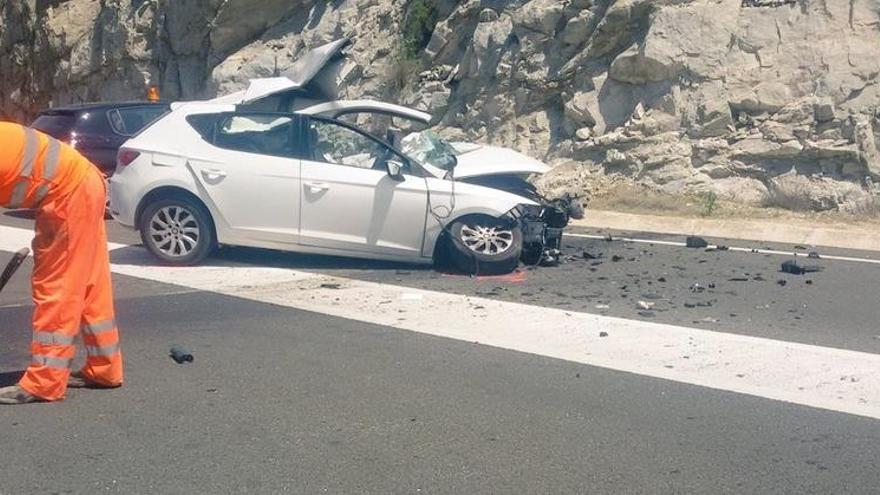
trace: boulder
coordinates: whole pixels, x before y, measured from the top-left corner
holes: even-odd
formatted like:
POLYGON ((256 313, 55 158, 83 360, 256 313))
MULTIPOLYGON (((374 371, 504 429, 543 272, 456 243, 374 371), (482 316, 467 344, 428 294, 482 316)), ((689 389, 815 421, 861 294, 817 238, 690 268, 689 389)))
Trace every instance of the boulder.
POLYGON ((654 55, 645 53, 644 47, 634 45, 615 58, 610 67, 608 76, 618 81, 633 84, 643 84, 674 79, 682 67, 679 62, 670 57, 658 54, 654 55))

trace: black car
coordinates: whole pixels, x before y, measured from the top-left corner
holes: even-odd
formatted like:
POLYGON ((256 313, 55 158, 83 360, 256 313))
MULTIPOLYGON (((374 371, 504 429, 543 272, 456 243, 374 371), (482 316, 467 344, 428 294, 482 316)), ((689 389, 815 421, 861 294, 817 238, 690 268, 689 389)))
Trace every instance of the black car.
POLYGON ((108 176, 115 170, 117 151, 124 142, 160 116, 169 110, 169 104, 148 102, 128 102, 126 103, 93 103, 53 108, 43 111, 30 126, 34 128, 72 145, 101 169, 104 174, 108 176))

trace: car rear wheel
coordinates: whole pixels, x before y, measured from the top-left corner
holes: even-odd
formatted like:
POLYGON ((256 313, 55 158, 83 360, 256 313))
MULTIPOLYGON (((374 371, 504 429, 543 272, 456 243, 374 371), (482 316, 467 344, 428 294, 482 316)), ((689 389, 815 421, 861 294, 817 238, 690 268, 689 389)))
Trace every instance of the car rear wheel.
POLYGON ((449 256, 455 267, 463 272, 482 275, 494 275, 510 273, 517 268, 522 250, 522 233, 519 226, 503 220, 481 215, 475 215, 456 220, 451 224, 447 241, 449 256))
POLYGON ((202 261, 212 252, 215 242, 216 236, 209 214, 203 206, 188 198, 183 197, 162 198, 146 206, 140 220, 139 229, 143 243, 150 252, 164 262, 176 265, 193 265, 202 261))

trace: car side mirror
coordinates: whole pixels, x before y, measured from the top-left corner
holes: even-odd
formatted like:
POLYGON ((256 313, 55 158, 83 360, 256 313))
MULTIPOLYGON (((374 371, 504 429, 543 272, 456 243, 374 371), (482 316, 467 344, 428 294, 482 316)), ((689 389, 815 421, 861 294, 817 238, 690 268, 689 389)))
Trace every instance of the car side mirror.
POLYGON ((403 181, 404 177, 402 173, 403 167, 404 169, 404 164, 399 161, 393 160, 387 160, 385 163, 388 175, 393 179, 397 181, 403 181))

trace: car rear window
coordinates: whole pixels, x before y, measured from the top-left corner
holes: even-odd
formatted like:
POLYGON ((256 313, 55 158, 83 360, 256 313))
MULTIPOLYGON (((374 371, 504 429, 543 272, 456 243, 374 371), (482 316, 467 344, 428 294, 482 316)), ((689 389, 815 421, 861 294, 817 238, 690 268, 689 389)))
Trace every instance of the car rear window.
POLYGON ((31 127, 59 139, 66 139, 70 134, 76 123, 76 116, 72 113, 51 113, 40 115, 31 125, 31 127))
POLYGON ((167 111, 166 107, 158 106, 144 106, 140 107, 130 107, 111 110, 108 114, 111 126, 116 133, 126 136, 133 136, 139 132, 167 111))

